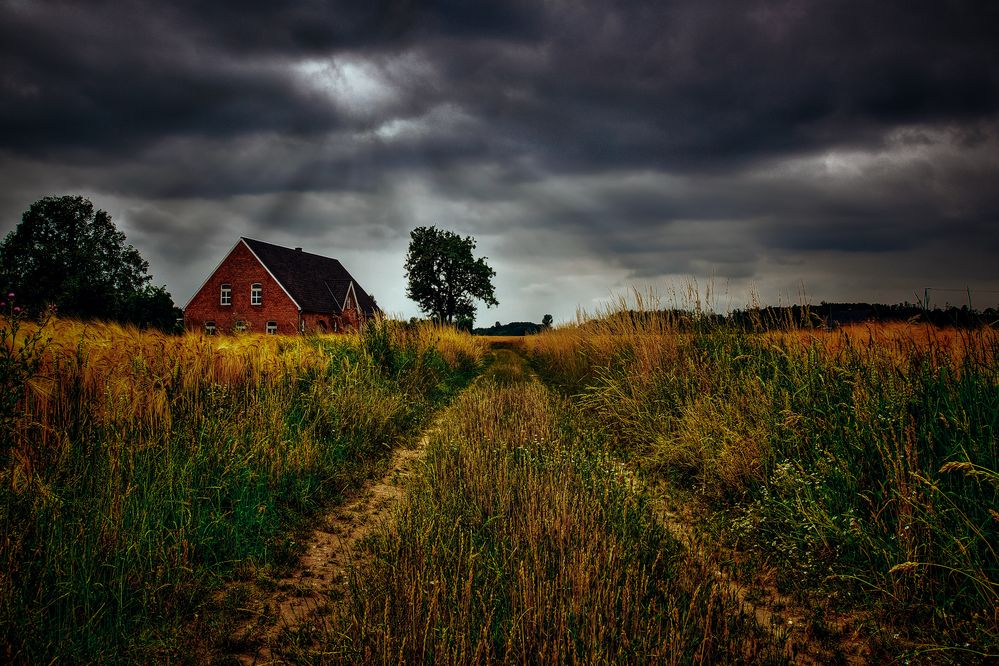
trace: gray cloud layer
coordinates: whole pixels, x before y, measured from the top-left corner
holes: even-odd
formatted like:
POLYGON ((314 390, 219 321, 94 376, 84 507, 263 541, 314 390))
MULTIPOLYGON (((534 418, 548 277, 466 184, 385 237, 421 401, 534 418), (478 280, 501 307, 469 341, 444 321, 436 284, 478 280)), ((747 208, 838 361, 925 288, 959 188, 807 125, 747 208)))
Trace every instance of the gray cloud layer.
POLYGON ((994 263, 999 253, 999 7, 993 2, 525 2, 150 2, 146 0, 83 3, 0 1, 0 230, 10 229, 31 200, 46 194, 85 192, 116 218, 181 303, 240 234, 301 246, 342 257, 389 309, 413 314, 403 295, 401 263, 411 227, 434 223, 476 235, 498 271, 500 311, 481 313, 480 321, 564 316, 630 284, 689 276, 726 282, 735 294, 755 284, 769 300, 804 286, 815 298, 899 300, 933 280, 939 285, 999 289, 994 263))

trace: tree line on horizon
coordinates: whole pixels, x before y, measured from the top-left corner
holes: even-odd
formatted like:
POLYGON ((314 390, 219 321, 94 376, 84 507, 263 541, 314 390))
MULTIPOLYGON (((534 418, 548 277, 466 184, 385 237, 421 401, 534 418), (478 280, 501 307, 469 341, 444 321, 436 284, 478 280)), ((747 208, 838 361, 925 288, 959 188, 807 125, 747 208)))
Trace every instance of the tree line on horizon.
MULTIPOLYGON (((175 332, 182 313, 164 286, 153 286, 148 264, 115 226, 109 214, 79 195, 45 197, 34 202, 22 216, 21 223, 0 242, 0 286, 4 286, 4 309, 42 317, 46 310, 65 317, 105 320, 175 332)), ((550 327, 553 319, 547 313, 541 323, 520 322, 473 328, 477 300, 489 307, 498 305, 493 280, 495 273, 484 257, 474 258, 475 238, 430 226, 413 229, 405 266, 407 294, 430 319, 481 335, 504 336, 530 335, 550 327)), ((665 316, 680 324, 728 323, 749 330, 782 327, 827 328, 870 321, 920 321, 940 326, 973 327, 999 324, 999 309, 992 307, 980 310, 964 306, 927 307, 912 303, 822 302, 816 305, 761 306, 735 310, 726 315, 677 309, 654 311, 620 311, 611 316, 641 318, 665 316)))
POLYGON ((907 302, 891 304, 860 302, 832 302, 822 301, 816 305, 807 304, 749 307, 724 314, 679 308, 651 310, 622 310, 596 319, 625 319, 634 323, 646 323, 659 319, 669 321, 674 328, 680 330, 695 330, 706 326, 729 325, 747 331, 759 331, 792 328, 817 329, 834 329, 840 326, 872 322, 881 323, 901 322, 926 323, 941 327, 974 328, 999 325, 999 309, 992 307, 981 309, 950 305, 930 308, 907 302))
POLYGON ((473 335, 492 336, 523 336, 536 334, 544 330, 550 329, 553 323, 553 319, 551 314, 545 314, 541 323, 518 321, 510 322, 506 324, 496 321, 494 326, 474 328, 471 331, 473 335))

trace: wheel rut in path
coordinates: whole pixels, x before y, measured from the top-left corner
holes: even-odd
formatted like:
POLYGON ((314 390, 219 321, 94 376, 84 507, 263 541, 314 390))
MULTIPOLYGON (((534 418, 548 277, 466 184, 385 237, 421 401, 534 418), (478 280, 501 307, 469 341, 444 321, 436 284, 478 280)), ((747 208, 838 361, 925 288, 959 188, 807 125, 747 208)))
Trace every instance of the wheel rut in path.
MULTIPOLYGON (((321 613, 327 608, 333 594, 342 591, 349 569, 360 561, 356 545, 392 515, 391 509, 404 497, 407 479, 417 471, 438 420, 434 420, 414 447, 395 450, 387 470, 381 477, 357 491, 343 504, 333 508, 318 520, 319 527, 309 535, 304 552, 292 572, 263 589, 261 585, 253 596, 257 608, 242 610, 251 616, 230 634, 230 645, 237 649, 231 656, 243 664, 264 664, 281 662, 280 647, 282 633, 308 628, 308 623, 322 623, 321 613)), ((850 664, 867 664, 872 652, 855 624, 840 617, 826 619, 839 636, 832 641, 834 654, 815 640, 808 613, 791 599, 777 592, 775 586, 754 581, 748 585, 736 579, 720 561, 719 554, 701 538, 694 526, 696 519, 667 500, 662 492, 647 486, 630 469, 624 474, 635 490, 644 489, 652 494, 655 517, 685 546, 692 563, 714 576, 714 583, 737 599, 744 612, 750 614, 761 627, 782 628, 787 638, 791 662, 798 664, 820 664, 831 658, 850 664)), ((499 378, 507 373, 527 382, 541 381, 515 350, 504 344, 494 346, 495 365, 475 381, 494 374, 499 378)))
POLYGON ((331 593, 341 589, 349 568, 357 562, 356 544, 391 515, 391 510, 404 495, 406 481, 418 466, 433 430, 431 425, 413 448, 399 448, 394 451, 388 469, 382 477, 368 484, 349 496, 346 502, 331 509, 317 521, 319 527, 310 533, 305 544, 305 549, 293 571, 264 588, 258 583, 253 599, 255 607, 239 609, 251 617, 238 625, 230 635, 230 644, 238 650, 230 655, 243 664, 266 664, 282 661, 274 651, 283 632, 291 632, 302 627, 327 606, 331 593))
MULTIPOLYGON (((393 514, 391 510, 404 497, 407 480, 417 471, 431 437, 440 419, 439 413, 413 448, 396 448, 387 470, 380 479, 370 483, 348 496, 347 501, 333 508, 317 520, 318 527, 308 535, 304 551, 293 570, 286 576, 264 587, 258 583, 251 585, 256 588, 251 596, 254 607, 239 609, 250 617, 241 623, 229 634, 230 656, 242 664, 268 664, 282 661, 280 655, 276 653, 283 633, 307 628, 307 623, 323 623, 317 616, 327 608, 332 595, 342 591, 350 568, 359 562, 358 542, 371 533, 393 514)), ((493 355, 495 360, 519 356, 498 348, 493 355)), ((493 374, 500 363, 493 363, 473 384, 493 374)))
MULTIPOLYGON (((663 488, 645 483, 630 467, 624 466, 624 475, 632 490, 646 492, 652 500, 654 518, 678 541, 685 547, 688 561, 704 573, 704 577, 737 602, 742 612, 752 617, 759 627, 777 632, 785 638, 785 653, 791 663, 812 666, 833 663, 860 666, 871 662, 873 653, 869 638, 863 630, 864 618, 862 613, 824 613, 822 632, 830 635, 819 641, 814 614, 795 600, 779 591, 772 581, 756 576, 749 580, 739 580, 724 561, 728 559, 719 546, 702 537, 696 526, 700 520, 693 513, 673 504, 663 488)), ((528 382, 541 381, 535 372, 529 368, 519 353, 520 347, 515 344, 503 344, 504 364, 510 368, 520 368, 515 372, 528 382)))
MULTIPOLYGON (((865 618, 862 613, 822 613, 824 640, 818 640, 814 613, 789 596, 780 592, 775 583, 760 576, 754 576, 747 582, 734 576, 729 566, 721 561, 737 556, 734 550, 726 554, 716 545, 703 538, 694 526, 696 519, 693 514, 667 500, 663 492, 650 488, 653 510, 657 520, 685 547, 689 558, 709 576, 713 576, 715 584, 738 602, 743 612, 753 617, 760 627, 780 632, 785 638, 785 654, 793 664, 804 666, 819 666, 830 663, 861 666, 872 662, 874 652, 863 628, 865 618)), ((630 481, 636 488, 643 487, 633 473, 629 472, 630 481)))

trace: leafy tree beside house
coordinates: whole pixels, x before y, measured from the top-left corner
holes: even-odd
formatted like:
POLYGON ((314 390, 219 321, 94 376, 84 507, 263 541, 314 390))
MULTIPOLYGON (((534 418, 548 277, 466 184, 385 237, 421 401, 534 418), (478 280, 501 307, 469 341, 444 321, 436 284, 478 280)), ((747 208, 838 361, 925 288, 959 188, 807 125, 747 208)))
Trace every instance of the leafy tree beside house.
POLYGON ((500 304, 496 300, 492 279, 496 274, 487 264, 484 257, 476 259, 473 255, 475 240, 471 237, 462 237, 453 232, 432 227, 418 227, 411 232, 411 240, 405 266, 407 281, 407 296, 416 302, 423 311, 437 321, 451 324, 457 321, 461 326, 470 330, 476 309, 474 301, 481 300, 489 307, 500 304))
POLYGON ((30 312, 39 312, 49 305, 54 305, 61 316, 103 319, 156 327, 166 330, 173 328, 179 313, 165 287, 152 286, 147 263, 135 248, 126 244, 126 236, 115 227, 109 214, 102 210, 96 210, 90 201, 80 196, 44 197, 33 203, 23 215, 20 223, 0 244, 0 286, 17 294, 18 303, 30 312))

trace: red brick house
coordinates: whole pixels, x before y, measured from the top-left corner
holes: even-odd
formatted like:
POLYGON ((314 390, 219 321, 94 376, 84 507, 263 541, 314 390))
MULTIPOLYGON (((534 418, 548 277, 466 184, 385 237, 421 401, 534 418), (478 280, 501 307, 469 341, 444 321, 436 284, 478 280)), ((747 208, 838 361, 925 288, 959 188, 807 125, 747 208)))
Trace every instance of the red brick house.
POLYGON ((377 305, 338 260, 247 238, 241 238, 184 307, 185 328, 192 331, 201 330, 209 334, 245 331, 288 334, 299 332, 336 332, 355 328, 367 318, 379 312, 377 305))

